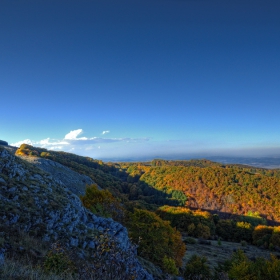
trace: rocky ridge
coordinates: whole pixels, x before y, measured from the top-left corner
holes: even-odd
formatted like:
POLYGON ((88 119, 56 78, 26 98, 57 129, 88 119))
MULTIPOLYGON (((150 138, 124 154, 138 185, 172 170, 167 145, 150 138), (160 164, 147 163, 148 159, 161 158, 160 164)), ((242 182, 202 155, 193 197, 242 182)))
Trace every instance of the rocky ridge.
MULTIPOLYGON (((21 159, 13 155, 3 147, 0 146, 0 223, 9 227, 16 227, 22 231, 31 233, 42 238, 42 240, 54 242, 59 241, 69 248, 75 248, 79 253, 81 257, 90 252, 98 245, 98 240, 93 238, 94 232, 108 233, 111 238, 116 241, 121 250, 134 253, 130 261, 134 268, 138 279, 153 279, 140 264, 137 259, 135 250, 130 242, 126 228, 113 220, 95 216, 89 211, 83 207, 79 198, 65 185, 66 181, 54 179, 52 175, 21 159)), ((5 252, 5 248, 2 248, 2 252, 5 252)))
POLYGON ((48 159, 41 158, 33 156, 21 156, 17 155, 17 156, 44 171, 50 173, 50 174, 54 180, 68 188, 69 190, 78 196, 80 195, 84 195, 86 186, 95 183, 91 178, 85 175, 80 174, 61 164, 48 159))

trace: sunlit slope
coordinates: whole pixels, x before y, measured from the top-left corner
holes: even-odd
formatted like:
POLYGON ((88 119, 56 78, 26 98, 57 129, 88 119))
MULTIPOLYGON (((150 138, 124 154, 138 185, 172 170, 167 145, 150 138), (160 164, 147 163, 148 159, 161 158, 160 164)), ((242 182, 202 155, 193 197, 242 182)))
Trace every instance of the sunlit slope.
POLYGON ((164 165, 166 166, 157 166, 145 167, 145 173, 138 179, 159 190, 164 190, 169 189, 181 191, 186 195, 188 199, 186 203, 187 206, 203 209, 216 210, 236 214, 244 214, 249 211, 258 212, 271 220, 280 220, 280 183, 278 171, 271 171, 251 169, 232 166, 231 167, 225 166, 192 167, 164 165))

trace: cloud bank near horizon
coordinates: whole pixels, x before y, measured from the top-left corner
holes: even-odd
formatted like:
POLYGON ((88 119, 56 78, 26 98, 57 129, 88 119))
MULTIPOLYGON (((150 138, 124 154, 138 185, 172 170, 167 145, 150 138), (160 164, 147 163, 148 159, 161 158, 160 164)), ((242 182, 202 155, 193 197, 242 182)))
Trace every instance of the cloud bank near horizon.
MULTIPOLYGON (((149 141, 149 138, 131 138, 127 137, 121 138, 115 138, 93 137, 81 137, 81 134, 83 134, 83 129, 77 129, 71 131, 65 135, 63 139, 55 139, 47 138, 39 141, 35 141, 28 139, 22 140, 11 144, 11 146, 18 147, 23 144, 28 144, 34 146, 51 150, 62 150, 68 152, 76 152, 81 154, 88 153, 92 150, 93 151, 101 150, 103 145, 107 146, 114 143, 116 144, 121 143, 129 144, 130 143, 139 143, 149 141)), ((102 135, 108 134, 109 132, 108 130, 102 132, 102 135)), ((111 147, 105 147, 108 149, 111 147)))
MULTIPOLYGON (((120 138, 98 137, 88 137, 82 136, 84 130, 80 129, 76 129, 69 132, 61 139, 46 138, 39 141, 35 141, 27 139, 13 143, 10 145, 18 147, 22 144, 26 144, 51 150, 62 151, 69 152, 98 159, 125 159, 150 158, 148 159, 157 158, 184 159, 191 158, 205 158, 215 156, 246 157, 280 157, 280 147, 268 145, 261 145, 257 146, 256 144, 241 146, 234 145, 206 140, 202 141, 190 140, 158 140, 147 138, 132 138, 126 137, 120 138)), ((108 130, 104 130, 101 134, 102 136, 111 132, 108 130)))

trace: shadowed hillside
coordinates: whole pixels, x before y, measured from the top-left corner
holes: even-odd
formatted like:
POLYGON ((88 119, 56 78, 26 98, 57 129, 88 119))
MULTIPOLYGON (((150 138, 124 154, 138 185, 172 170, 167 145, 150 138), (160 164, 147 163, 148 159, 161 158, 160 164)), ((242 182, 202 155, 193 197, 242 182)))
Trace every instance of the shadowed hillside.
POLYGON ((193 166, 192 161, 180 162, 173 162, 155 161, 151 166, 136 164, 132 164, 126 169, 133 174, 139 174, 138 182, 143 182, 156 189, 165 192, 177 190, 184 193, 187 198, 186 206, 196 208, 208 210, 215 210, 219 212, 225 212, 240 215, 245 215, 248 211, 257 212, 267 219, 274 221, 280 221, 280 187, 279 170, 272 170, 260 169, 252 167, 235 165, 224 165, 202 161, 195 161, 193 166))

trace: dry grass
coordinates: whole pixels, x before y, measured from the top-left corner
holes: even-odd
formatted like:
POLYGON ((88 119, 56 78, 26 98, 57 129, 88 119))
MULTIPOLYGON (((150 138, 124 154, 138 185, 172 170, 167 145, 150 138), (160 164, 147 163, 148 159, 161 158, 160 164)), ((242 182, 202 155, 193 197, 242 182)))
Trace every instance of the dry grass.
POLYGON ((199 244, 197 238, 196 240, 197 242, 194 244, 187 244, 187 249, 186 253, 184 257, 184 262, 187 262, 191 257, 193 255, 203 256, 207 258, 207 264, 213 269, 226 260, 230 259, 233 253, 239 249, 243 250, 249 259, 254 259, 258 257, 262 257, 266 259, 270 259, 270 255, 271 253, 277 256, 280 256, 280 252, 274 252, 267 250, 251 245, 242 246, 242 244, 240 243, 221 241, 220 246, 218 240, 211 240, 211 245, 199 244))
POLYGON ((134 268, 134 257, 132 253, 122 251, 107 233, 99 235, 95 237, 100 243, 84 260, 77 257, 76 251, 45 242, 26 233, 16 228, 6 227, 0 224, 0 248, 5 248, 5 260, 3 265, 0 265, 0 279, 11 280, 91 280, 100 280, 118 279, 122 280, 135 279, 134 268))
POLYGON ((73 278, 71 274, 60 275, 50 274, 46 274, 41 268, 32 266, 33 265, 27 265, 20 262, 22 261, 10 259, 6 259, 4 265, 0 267, 0 279, 11 280, 76 280, 79 278, 73 278))

